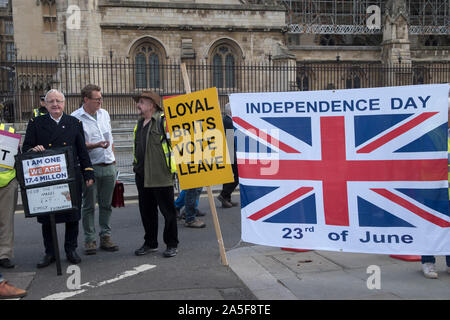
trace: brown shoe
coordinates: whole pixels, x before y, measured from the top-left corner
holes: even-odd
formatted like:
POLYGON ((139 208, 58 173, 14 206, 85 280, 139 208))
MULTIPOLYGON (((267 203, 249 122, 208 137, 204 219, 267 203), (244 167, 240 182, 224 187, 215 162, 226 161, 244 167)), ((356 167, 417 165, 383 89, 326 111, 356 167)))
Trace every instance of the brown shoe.
POLYGON ((232 203, 231 203, 227 200, 224 198, 219 194, 217 198, 222 204, 222 207, 226 208, 230 208, 233 207, 232 203))
POLYGON ((0 282, 0 299, 6 299, 21 298, 25 296, 26 296, 27 292, 24 290, 15 287, 7 283, 7 281, 4 281, 0 282))
POLYGON ((229 202, 231 203, 233 207, 235 206, 239 206, 239 202, 235 202, 230 200, 229 202))
POLYGON ((97 244, 96 246, 96 241, 91 241, 93 242, 86 242, 85 245, 85 249, 84 251, 85 255, 92 255, 96 254, 97 244))
POLYGON ((203 228, 207 225, 205 223, 200 220, 196 219, 190 222, 187 222, 185 223, 185 227, 196 228, 203 228))
POLYGON ((119 247, 112 242, 110 236, 102 236, 100 240, 100 248, 106 251, 114 252, 119 250, 119 247))

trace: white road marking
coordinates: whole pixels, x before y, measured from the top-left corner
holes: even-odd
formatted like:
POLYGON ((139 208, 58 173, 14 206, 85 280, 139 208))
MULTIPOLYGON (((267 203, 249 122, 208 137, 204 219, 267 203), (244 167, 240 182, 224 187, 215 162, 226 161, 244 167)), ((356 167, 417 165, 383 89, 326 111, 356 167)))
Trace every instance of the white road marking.
POLYGON ((80 287, 85 287, 88 289, 82 289, 73 291, 61 292, 50 295, 41 299, 42 300, 62 300, 78 295, 87 291, 90 289, 97 288, 107 284, 110 284, 129 277, 134 276, 140 273, 147 271, 156 267, 156 265, 151 265, 146 264, 135 267, 133 270, 128 270, 112 279, 100 282, 96 284, 91 284, 88 282, 80 285, 80 287))

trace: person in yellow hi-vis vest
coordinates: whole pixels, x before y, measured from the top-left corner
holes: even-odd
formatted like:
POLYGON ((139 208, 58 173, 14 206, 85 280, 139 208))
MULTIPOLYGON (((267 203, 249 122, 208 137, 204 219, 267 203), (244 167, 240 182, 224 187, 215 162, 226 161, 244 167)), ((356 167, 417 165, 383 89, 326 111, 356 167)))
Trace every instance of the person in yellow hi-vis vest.
MULTIPOLYGON (((438 278, 438 274, 435 267, 435 262, 436 260, 434 256, 422 256, 421 259, 423 272, 425 277, 428 278, 432 279, 436 279, 438 278)), ((448 122, 448 180, 450 184, 450 122, 448 122)), ((449 273, 450 275, 450 256, 446 256, 447 273, 449 273)), ((450 120, 450 96, 448 99, 448 116, 450 120)), ((450 203, 450 188, 449 190, 449 205, 450 203)))
POLYGON ((166 134, 162 128, 165 122, 162 109, 160 96, 153 92, 147 91, 134 98, 141 116, 134 130, 134 159, 133 166, 138 194, 139 208, 145 233, 143 245, 135 251, 136 255, 141 256, 158 250, 157 234, 158 230, 158 206, 165 220, 163 238, 167 247, 163 254, 164 258, 176 256, 178 243, 177 215, 174 203, 173 176, 175 169, 175 163, 171 152, 170 143, 166 138, 166 134))
MULTIPOLYGON (((16 175, 15 169, 11 169, 0 167, 0 249, 0 266, 4 268, 11 268, 15 267, 11 260, 13 253, 14 223, 14 213, 17 201, 18 191, 18 183, 15 177, 16 175)), ((0 299, 8 299, 24 297, 27 293, 25 290, 14 287, 6 281, 0 272, 0 299)), ((0 130, 15 133, 15 129, 0 122, 0 130)))
POLYGON ((40 104, 38 108, 33 109, 33 113, 32 117, 33 119, 41 115, 44 115, 48 113, 48 112, 45 105, 45 95, 41 95, 40 98, 40 104))
MULTIPOLYGON (((11 260, 13 256, 14 221, 14 212, 16 207, 18 195, 18 183, 16 179, 16 173, 15 169, 11 169, 0 166, 0 242, 0 267, 5 268, 13 268, 14 266, 11 260)), ((0 125, 0 130, 15 133, 15 129, 2 123, 0 125)))

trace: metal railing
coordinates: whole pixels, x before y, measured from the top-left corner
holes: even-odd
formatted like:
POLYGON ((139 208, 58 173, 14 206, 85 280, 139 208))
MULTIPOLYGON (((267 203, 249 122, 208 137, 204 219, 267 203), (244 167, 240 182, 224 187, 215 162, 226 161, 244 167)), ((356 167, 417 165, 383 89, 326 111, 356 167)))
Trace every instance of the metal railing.
MULTIPOLYGON (((4 122, 26 122, 31 117, 32 109, 38 106, 39 96, 51 88, 57 88, 63 91, 66 97, 66 112, 70 113, 81 105, 80 91, 88 82, 101 86, 104 99, 103 105, 109 112, 112 119, 136 119, 136 106, 132 97, 142 90, 152 90, 164 96, 184 93, 184 87, 179 63, 168 62, 163 64, 139 66, 131 62, 126 58, 113 58, 85 59, 69 58, 60 60, 32 59, 18 59, 12 62, 0 61, 0 112, 4 122)), ((375 62, 298 62, 273 60, 265 63, 245 63, 222 67, 201 63, 192 63, 187 65, 192 91, 200 90, 211 87, 217 86, 221 107, 228 102, 228 94, 240 92, 276 92, 379 87, 431 83, 450 83, 450 62, 418 63, 402 63, 388 66, 375 62)))

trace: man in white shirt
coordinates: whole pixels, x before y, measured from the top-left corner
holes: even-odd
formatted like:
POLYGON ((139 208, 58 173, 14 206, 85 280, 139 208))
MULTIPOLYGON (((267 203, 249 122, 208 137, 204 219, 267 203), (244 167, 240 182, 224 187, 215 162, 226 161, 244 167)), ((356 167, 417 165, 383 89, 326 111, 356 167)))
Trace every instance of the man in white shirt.
POLYGON ((95 178, 95 182, 91 187, 83 188, 82 205, 82 219, 85 237, 85 254, 90 255, 96 253, 97 246, 96 242, 94 213, 97 200, 99 205, 100 248, 107 251, 116 251, 120 248, 111 241, 111 234, 110 219, 112 211, 111 205, 113 193, 116 181, 116 175, 115 158, 113 148, 113 140, 109 114, 106 110, 101 108, 103 100, 101 92, 101 88, 95 85, 90 84, 81 90, 83 104, 80 108, 72 113, 72 115, 82 121, 86 143, 90 159, 94 168, 95 178))

